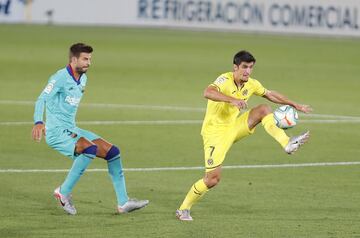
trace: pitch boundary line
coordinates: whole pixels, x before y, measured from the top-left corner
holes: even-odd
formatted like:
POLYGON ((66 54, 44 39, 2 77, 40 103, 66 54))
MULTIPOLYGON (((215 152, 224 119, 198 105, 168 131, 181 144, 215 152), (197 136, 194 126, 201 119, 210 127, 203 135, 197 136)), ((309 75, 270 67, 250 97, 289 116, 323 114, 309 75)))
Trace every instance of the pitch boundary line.
MULTIPOLYGON (((262 165, 231 165, 221 167, 224 169, 256 169, 279 168, 292 168, 313 167, 336 166, 343 166, 360 165, 360 161, 356 161, 354 162, 332 162, 312 163, 290 164, 276 164, 270 165, 272 164, 262 165)), ((204 167, 159 167, 157 168, 124 168, 124 171, 129 172, 150 172, 171 171, 197 170, 204 170, 204 167)), ((68 172, 68 169, 0 169, 0 173, 59 173, 68 172)), ((107 172, 107 169, 100 169, 97 168, 93 169, 87 169, 86 172, 107 172)))
MULTIPOLYGON (((174 106, 160 105, 145 105, 123 104, 119 104, 99 103, 83 103, 80 105, 85 107, 106 108, 121 108, 134 109, 157 110, 163 110, 182 111, 189 112, 187 111, 200 112, 205 112, 205 108, 197 107, 174 106)), ((360 120, 360 116, 350 116, 340 115, 318 114, 312 114, 314 113, 307 114, 301 113, 302 118, 303 117, 328 118, 337 119, 349 119, 360 120)), ((34 105, 35 101, 27 101, 7 100, 0 100, 0 104, 7 105, 34 105)))
MULTIPOLYGON (((205 112, 205 108, 197 107, 174 106, 158 105, 145 105, 125 104, 121 104, 101 103, 83 103, 80 105, 85 107, 106 108, 117 108, 138 109, 159 110, 163 110, 184 111, 188 111, 205 112)), ((33 101, 27 101, 5 100, 0 100, 0 104, 7 105, 33 105, 36 103, 33 101)))
MULTIPOLYGON (((121 120, 117 121, 80 121, 76 123, 79 125, 105 125, 103 126, 110 125, 197 125, 202 123, 202 120, 121 120)), ((308 120, 299 120, 300 123, 311 124, 311 123, 315 124, 324 123, 328 124, 343 123, 360 123, 360 119, 356 120, 352 119, 353 120, 343 119, 338 120, 332 119, 325 119, 321 120, 317 119, 312 119, 308 120)), ((7 122, 0 122, 0 126, 22 126, 33 125, 33 122, 29 121, 9 121, 7 122)))

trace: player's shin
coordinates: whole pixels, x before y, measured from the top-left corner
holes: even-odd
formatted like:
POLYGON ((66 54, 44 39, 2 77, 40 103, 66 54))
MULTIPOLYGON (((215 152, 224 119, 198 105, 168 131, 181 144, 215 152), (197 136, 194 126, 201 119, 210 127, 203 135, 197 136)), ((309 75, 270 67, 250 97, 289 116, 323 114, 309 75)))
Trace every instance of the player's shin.
POLYGON ((128 197, 126 189, 125 179, 122 166, 119 149, 115 146, 112 146, 105 158, 107 161, 109 175, 112 181, 114 189, 116 194, 118 205, 122 206, 123 205, 128 201, 128 197))
POLYGON ((193 205, 209 190, 205 183, 203 179, 199 179, 196 183, 193 184, 185 198, 182 204, 179 209, 180 210, 190 210, 193 205))
POLYGON ((273 113, 271 113, 269 114, 263 118, 261 122, 267 133, 273 137, 276 141, 280 143, 283 148, 288 144, 289 140, 289 138, 283 130, 276 126, 273 116, 273 113))
POLYGON ((61 186, 60 189, 60 193, 65 196, 67 196, 71 193, 73 188, 92 160, 96 155, 97 146, 96 145, 92 145, 85 149, 84 149, 83 153, 76 157, 70 170, 64 182, 61 186))

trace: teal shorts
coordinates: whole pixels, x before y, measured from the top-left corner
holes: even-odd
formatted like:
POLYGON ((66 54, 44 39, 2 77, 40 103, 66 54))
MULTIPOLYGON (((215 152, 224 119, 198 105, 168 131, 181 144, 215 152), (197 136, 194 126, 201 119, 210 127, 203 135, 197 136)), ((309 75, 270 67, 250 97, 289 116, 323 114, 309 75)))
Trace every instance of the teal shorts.
POLYGON ((57 128, 53 128, 46 131, 46 143, 52 148, 60 152, 60 153, 73 159, 77 156, 75 153, 75 147, 78 140, 82 137, 90 141, 101 138, 101 137, 94 133, 77 127, 68 128, 58 127, 57 128))

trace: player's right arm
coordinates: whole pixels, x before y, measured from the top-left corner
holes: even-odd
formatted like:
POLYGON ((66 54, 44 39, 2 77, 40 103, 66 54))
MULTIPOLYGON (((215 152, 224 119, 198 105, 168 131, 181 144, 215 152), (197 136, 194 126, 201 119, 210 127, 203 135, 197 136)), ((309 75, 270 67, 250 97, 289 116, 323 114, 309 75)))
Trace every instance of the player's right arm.
POLYGON ((60 89, 60 82, 56 78, 54 74, 49 80, 47 85, 38 98, 35 104, 34 119, 34 125, 32 129, 32 137, 35 141, 40 142, 43 135, 45 135, 45 125, 43 119, 44 110, 46 101, 48 100, 56 94, 60 89))
POLYGON ((43 134, 44 136, 46 132, 45 131, 45 126, 42 122, 41 124, 37 124, 33 126, 32 133, 32 137, 36 142, 40 142, 43 134))
POLYGON ((204 91, 204 97, 213 101, 230 103, 231 104, 239 109, 243 109, 247 108, 247 103, 243 100, 234 98, 226 95, 221 92, 220 93, 220 88, 212 84, 213 85, 209 85, 204 91))

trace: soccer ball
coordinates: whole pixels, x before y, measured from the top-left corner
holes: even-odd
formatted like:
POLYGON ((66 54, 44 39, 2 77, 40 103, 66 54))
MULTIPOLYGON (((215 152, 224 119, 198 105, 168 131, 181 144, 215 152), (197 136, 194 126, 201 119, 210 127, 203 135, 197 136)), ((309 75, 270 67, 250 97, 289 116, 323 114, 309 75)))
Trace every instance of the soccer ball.
POLYGON ((296 109, 291 106, 287 105, 283 105, 276 109, 273 114, 274 114, 274 119, 276 124, 279 128, 286 129, 294 127, 297 123, 298 119, 298 114, 296 109))

